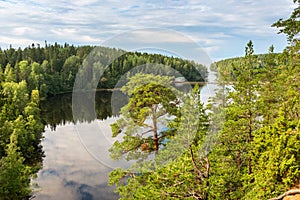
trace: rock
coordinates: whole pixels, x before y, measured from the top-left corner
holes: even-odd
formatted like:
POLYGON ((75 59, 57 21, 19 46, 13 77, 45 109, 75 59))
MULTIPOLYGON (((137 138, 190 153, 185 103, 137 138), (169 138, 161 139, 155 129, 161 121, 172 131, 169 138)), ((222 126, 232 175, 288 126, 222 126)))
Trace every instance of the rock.
POLYGON ((295 194, 297 195, 290 195, 283 198, 283 200, 300 200, 300 194, 295 194))
POLYGON ((290 190, 286 192, 278 197, 270 199, 271 200, 300 200, 300 189, 294 189, 290 190))

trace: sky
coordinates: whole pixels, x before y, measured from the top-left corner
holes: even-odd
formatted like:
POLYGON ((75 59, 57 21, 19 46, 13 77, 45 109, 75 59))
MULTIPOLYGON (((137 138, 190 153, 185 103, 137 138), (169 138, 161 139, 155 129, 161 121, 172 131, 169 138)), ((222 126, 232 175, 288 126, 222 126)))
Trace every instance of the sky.
MULTIPOLYGON (((57 42, 61 44, 67 43, 77 45, 100 45, 123 33, 149 28, 173 31, 193 41, 203 49, 213 61, 231 57, 243 56, 245 47, 249 40, 253 41, 255 53, 265 53, 271 45, 275 46, 276 53, 282 51, 287 44, 285 35, 277 35, 278 29, 270 26, 280 18, 288 18, 294 7, 292 0, 226 0, 130 0, 126 1, 106 0, 74 0, 70 1, 60 0, 0 0, 0 48, 5 49, 11 45, 15 48, 28 46, 34 43, 44 46, 45 40, 49 43, 57 42)), ((159 30, 146 36, 150 38, 160 38, 160 41, 177 44, 176 37, 165 37, 159 30)), ((135 37, 136 42, 142 43, 145 37, 135 37)), ((119 47, 116 42, 114 47, 119 47)))

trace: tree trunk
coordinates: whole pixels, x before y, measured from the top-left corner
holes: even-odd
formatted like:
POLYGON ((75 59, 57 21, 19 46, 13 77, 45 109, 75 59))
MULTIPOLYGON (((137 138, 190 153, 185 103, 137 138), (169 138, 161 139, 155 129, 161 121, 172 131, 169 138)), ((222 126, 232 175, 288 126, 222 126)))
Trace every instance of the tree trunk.
POLYGON ((154 138, 153 136, 154 144, 154 150, 156 154, 157 154, 157 153, 159 149, 158 135, 157 124, 157 119, 155 115, 156 115, 156 113, 157 105, 155 105, 152 109, 152 116, 153 130, 154 138))

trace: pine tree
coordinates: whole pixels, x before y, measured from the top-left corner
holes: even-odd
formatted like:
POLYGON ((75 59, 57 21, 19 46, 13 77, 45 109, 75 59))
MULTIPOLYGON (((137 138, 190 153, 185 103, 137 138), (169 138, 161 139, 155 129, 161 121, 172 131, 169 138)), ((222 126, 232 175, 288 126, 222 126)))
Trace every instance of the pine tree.
POLYGON ((174 115, 176 116, 177 112, 177 101, 176 90, 171 87, 171 77, 157 76, 150 74, 137 74, 129 79, 130 80, 121 90, 130 96, 128 104, 121 109, 121 118, 111 125, 114 138, 123 132, 123 141, 116 141, 110 150, 112 158, 116 159, 120 158, 125 155, 127 160, 142 160, 147 157, 153 152, 157 153, 163 140, 167 136, 163 135, 159 135, 159 124, 163 116, 174 115))
POLYGON ((275 27, 280 28, 279 33, 283 33, 287 35, 287 38, 289 42, 293 45, 297 43, 298 40, 299 42, 299 38, 295 38, 299 36, 300 28, 300 14, 299 9, 300 11, 300 0, 293 0, 294 3, 298 5, 297 6, 294 10, 289 18, 285 20, 281 18, 271 26, 275 27))
POLYGON ((131 173, 124 183, 119 179, 129 174, 128 171, 120 169, 114 170, 110 175, 110 184, 116 184, 118 192, 122 199, 154 199, 159 197, 161 199, 208 199, 209 184, 208 180, 210 173, 210 164, 207 153, 203 151, 204 141, 208 128, 208 117, 202 103, 200 101, 199 88, 197 85, 192 92, 185 97, 180 108, 181 116, 172 123, 176 133, 170 139, 165 148, 161 149, 153 161, 149 161, 142 165, 136 173, 131 173))
POLYGON ((254 67, 255 62, 253 58, 253 45, 251 41, 247 45, 245 51, 245 56, 242 65, 234 65, 232 69, 233 79, 231 82, 233 89, 225 94, 226 102, 220 105, 222 110, 221 115, 225 114, 225 118, 220 131, 217 144, 210 156, 212 163, 212 169, 211 182, 213 189, 210 194, 218 199, 218 198, 229 199, 239 199, 244 195, 248 182, 252 180, 249 177, 252 173, 251 155, 249 153, 251 149, 251 143, 253 140, 253 134, 256 129, 258 124, 256 119, 257 113, 255 102, 257 98, 256 90, 258 83, 254 77, 256 72, 255 65, 254 67))

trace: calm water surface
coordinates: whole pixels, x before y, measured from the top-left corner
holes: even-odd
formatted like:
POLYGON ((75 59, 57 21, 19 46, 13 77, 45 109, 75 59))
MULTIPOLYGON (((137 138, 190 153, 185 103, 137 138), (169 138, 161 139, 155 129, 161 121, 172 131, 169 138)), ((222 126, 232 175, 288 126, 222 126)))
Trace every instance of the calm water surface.
MULTIPOLYGON (((102 133, 109 137, 111 133, 109 124, 113 123, 117 117, 112 115, 111 101, 120 101, 116 105, 121 106, 126 103, 126 97, 118 94, 118 99, 111 100, 112 92, 97 92, 95 98, 97 119, 88 119, 74 125, 72 113, 72 94, 68 94, 54 97, 46 101, 41 103, 43 118, 46 124, 48 124, 44 133, 44 139, 42 143, 45 154, 43 165, 43 169, 39 171, 38 178, 33 181, 39 185, 34 199, 49 200, 56 200, 60 199, 69 200, 86 200, 101 199, 105 200, 118 199, 118 196, 114 192, 114 187, 108 186, 107 182, 108 178, 108 174, 112 169, 107 162, 101 162, 101 157, 107 156, 106 150, 101 145, 101 139, 94 135, 91 141, 95 140, 100 142, 91 155, 90 149, 87 149, 78 133, 78 125, 84 127, 88 124, 97 124, 100 128, 102 133), (98 152, 99 148, 99 154, 94 152, 98 152)), ((216 86, 212 84, 208 84, 201 89, 201 97, 204 102, 207 102, 208 98, 214 95, 214 90, 216 86)), ((208 81, 215 81, 215 73, 210 71, 208 81)), ((106 144, 109 139, 106 138, 106 144)), ((108 141, 112 144, 113 141, 108 141)))

